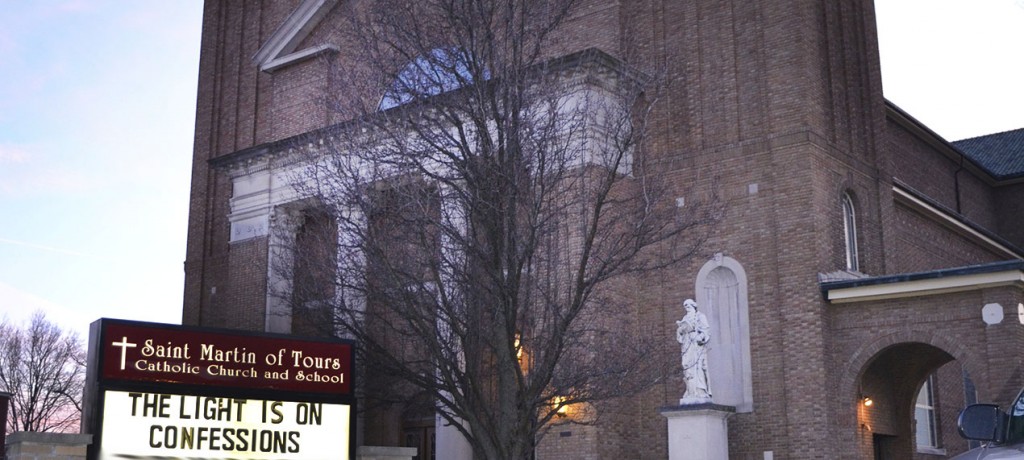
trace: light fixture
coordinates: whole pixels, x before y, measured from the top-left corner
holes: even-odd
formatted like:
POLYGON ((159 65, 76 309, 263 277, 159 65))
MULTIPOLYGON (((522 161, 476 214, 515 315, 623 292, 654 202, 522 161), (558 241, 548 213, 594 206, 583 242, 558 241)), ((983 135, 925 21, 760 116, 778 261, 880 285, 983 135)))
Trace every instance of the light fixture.
POLYGON ((552 400, 557 416, 561 417, 565 417, 568 412, 568 406, 565 402, 567 397, 561 396, 555 396, 552 400))
POLYGON ((872 398, 866 396, 862 398, 862 402, 865 407, 869 407, 873 405, 873 401, 872 398))

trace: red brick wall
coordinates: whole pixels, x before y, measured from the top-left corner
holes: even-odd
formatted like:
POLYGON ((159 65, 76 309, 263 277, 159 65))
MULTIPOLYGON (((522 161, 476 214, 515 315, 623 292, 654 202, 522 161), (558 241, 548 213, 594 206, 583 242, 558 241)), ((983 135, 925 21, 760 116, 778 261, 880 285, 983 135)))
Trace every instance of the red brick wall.
POLYGON ((894 273, 905 273, 971 265, 1004 260, 1005 256, 993 253, 969 241, 964 237, 959 235, 914 211, 898 205, 895 213, 898 236, 898 245, 893 249, 894 273))
MULTIPOLYGON (((939 432, 939 447, 945 450, 950 456, 968 450, 968 445, 966 440, 957 435, 957 422, 960 411, 965 407, 964 370, 960 363, 954 361, 943 366, 936 371, 934 384, 936 416, 939 432)), ((919 454, 914 457, 921 460, 930 460, 936 457, 919 454)))
POLYGON ((1020 224, 1024 221, 1024 199, 1020 198, 1024 195, 1024 182, 1000 187, 995 193, 995 203, 998 219, 998 234, 1008 240, 1019 248, 1024 248, 1024 225, 1020 224))
MULTIPOLYGON (((1024 343, 1015 313, 1017 303, 1024 298, 1024 291, 1018 286, 903 299, 826 306, 832 314, 833 358, 840 379, 831 399, 833 409, 840 417, 839 421, 852 433, 856 428, 855 423, 868 423, 873 433, 894 434, 908 437, 904 453, 909 454, 913 446, 912 413, 914 398, 924 378, 950 359, 955 359, 953 368, 965 368, 978 387, 979 402, 1007 403, 1024 382, 1014 370, 1022 364, 1019 354, 1005 351, 1019 349, 1024 343), (1001 302, 1007 315, 1002 323, 990 326, 981 321, 982 305, 995 301, 1001 302), (864 418, 863 409, 856 404, 861 395, 869 395, 876 399, 870 417, 864 418)), ((950 454, 966 446, 960 441, 950 417, 955 418, 963 404, 963 392, 958 373, 944 368, 939 375, 940 384, 938 390, 943 430, 941 437, 950 454)), ((863 454, 871 446, 861 444, 860 450, 863 454)))
POLYGON ((959 153, 949 146, 936 146, 936 140, 927 141, 894 120, 890 120, 887 126, 887 147, 894 162, 894 176, 901 181, 970 221, 993 231, 998 231, 999 210, 996 199, 996 191, 991 184, 992 178, 965 159, 962 165, 959 153))
MULTIPOLYGON (((718 251, 739 261, 748 273, 754 410, 729 419, 732 458, 759 459, 769 450, 780 458, 867 458, 871 433, 858 427, 855 389, 876 350, 872 344, 922 341, 980 370, 975 379, 984 398, 1006 397, 1019 378, 1010 371, 1020 360, 1004 351, 1020 348, 1019 328, 979 325, 980 305, 992 298, 1017 305, 1020 289, 842 306, 826 304, 819 290, 818 275, 844 268, 840 197, 849 191, 856 203, 861 271, 873 276, 981 263, 1001 259, 892 202, 893 176, 948 207, 956 208, 953 179, 959 176, 961 209, 966 217, 1023 243, 1024 186, 1006 186, 994 192, 971 171, 957 173, 959 165, 899 124, 885 121, 871 6, 862 2, 702 2, 593 0, 584 2, 551 55, 596 46, 666 79, 655 110, 646 152, 672 180, 672 195, 693 206, 717 196, 726 209, 700 256, 690 264, 652 276, 628 293, 637 307, 637 322, 673 349, 671 322, 681 316, 679 301, 694 296, 693 280, 702 264, 718 251)), ((207 165, 209 159, 313 129, 329 122, 317 94, 325 89, 325 61, 313 60, 268 73, 260 72, 249 59, 299 2, 208 2, 205 9, 190 210, 183 322, 260 330, 265 319, 267 242, 265 237, 228 245, 230 180, 207 165)), ((554 429, 538 448, 542 458, 666 458, 666 422, 656 408, 677 403, 683 386, 677 374, 660 386, 621 403, 596 408, 608 413, 608 425, 554 429)), ((336 36, 348 4, 335 8, 307 44, 336 36)), ((892 413, 870 419, 873 429, 905 435, 911 429, 892 413)), ((353 52, 342 43, 341 63, 353 52)))

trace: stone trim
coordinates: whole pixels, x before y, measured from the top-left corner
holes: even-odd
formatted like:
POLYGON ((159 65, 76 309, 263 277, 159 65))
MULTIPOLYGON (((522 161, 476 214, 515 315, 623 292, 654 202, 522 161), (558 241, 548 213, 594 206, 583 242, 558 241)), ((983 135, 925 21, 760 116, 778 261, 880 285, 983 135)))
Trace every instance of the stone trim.
POLYGON ((664 406, 659 408, 657 411, 666 417, 670 417, 677 412, 700 411, 713 411, 727 413, 736 413, 736 407, 711 403, 701 403, 699 404, 693 404, 669 406, 664 406))
POLYGON ((722 309, 723 305, 717 305, 711 311, 705 310, 712 324, 712 344, 726 336, 725 325, 733 324, 734 328, 730 330, 732 340, 728 342, 719 342, 720 346, 713 345, 708 355, 711 386, 714 401, 734 406, 738 412, 744 413, 753 411, 752 362, 751 364, 748 277, 744 268, 737 260, 720 252, 704 264, 696 276, 694 292, 698 307, 707 309, 713 305, 708 297, 709 276, 719 268, 725 269, 733 276, 736 283, 736 304, 733 309, 722 309), (741 375, 734 375, 730 370, 736 369, 738 363, 741 375))
POLYGON ((822 293, 830 303, 837 304, 925 296, 954 292, 971 291, 1004 286, 1024 286, 1024 261, 1017 260, 1006 262, 917 273, 821 283, 822 293))
POLYGON ((410 447, 365 446, 359 446, 357 449, 356 460, 410 460, 417 455, 417 449, 410 447))
POLYGON ((305 0, 287 17, 283 23, 260 48, 252 58, 253 62, 258 65, 261 71, 270 72, 288 65, 302 61, 327 52, 338 52, 339 48, 335 45, 323 44, 297 51, 298 46, 320 22, 330 9, 335 6, 338 0, 305 0))
POLYGON ((14 432, 6 437, 6 460, 82 460, 86 458, 88 446, 92 443, 92 435, 87 434, 54 433, 32 432, 14 432))

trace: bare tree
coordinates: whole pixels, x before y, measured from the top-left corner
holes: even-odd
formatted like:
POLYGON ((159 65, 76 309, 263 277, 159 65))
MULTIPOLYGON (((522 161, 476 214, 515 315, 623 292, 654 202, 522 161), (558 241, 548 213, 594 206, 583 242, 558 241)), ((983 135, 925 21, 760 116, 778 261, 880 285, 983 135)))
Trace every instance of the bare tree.
POLYGON ((361 362, 367 369, 366 396, 376 400, 423 404, 464 433, 479 459, 525 459, 565 407, 589 408, 590 417, 575 422, 596 422, 594 403, 634 394, 663 380, 669 363, 638 322, 639 308, 631 294, 644 276, 686 260, 702 242, 715 215, 715 206, 675 206, 661 165, 643 142, 659 88, 659 71, 650 67, 641 70, 594 49, 558 57, 558 34, 575 11, 573 0, 384 0, 353 11, 344 62, 333 72, 331 105, 343 122, 331 129, 304 136, 292 147, 298 166, 292 182, 309 204, 306 212, 293 214, 292 237, 279 237, 274 249, 289 254, 276 269, 291 281, 279 294, 292 301, 293 324, 320 325, 358 340, 361 362))
POLYGON ((63 330, 57 325, 48 321, 43 312, 35 312, 25 328, 20 328, 5 319, 0 325, 0 387, 11 394, 7 430, 12 431, 61 432, 77 431, 81 414, 81 398, 84 385, 85 353, 76 332, 63 330))

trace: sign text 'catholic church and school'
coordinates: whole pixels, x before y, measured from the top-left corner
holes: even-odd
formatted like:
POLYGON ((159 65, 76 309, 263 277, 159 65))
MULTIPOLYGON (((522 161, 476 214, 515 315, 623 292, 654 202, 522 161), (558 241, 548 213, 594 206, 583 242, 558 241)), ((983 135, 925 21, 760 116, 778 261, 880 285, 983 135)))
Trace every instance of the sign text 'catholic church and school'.
POLYGON ((99 419, 92 422, 93 430, 99 432, 99 441, 90 452, 91 459, 177 457, 279 459, 348 458, 352 428, 352 403, 351 376, 353 351, 351 342, 339 340, 303 340, 294 337, 103 319, 93 324, 91 350, 99 359, 90 359, 90 366, 98 366, 93 402, 99 419))

